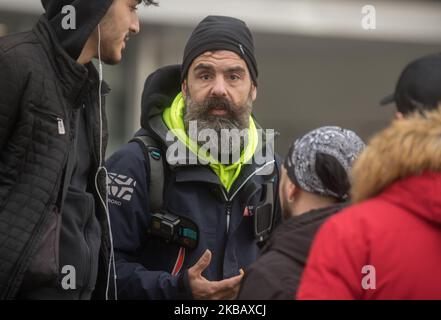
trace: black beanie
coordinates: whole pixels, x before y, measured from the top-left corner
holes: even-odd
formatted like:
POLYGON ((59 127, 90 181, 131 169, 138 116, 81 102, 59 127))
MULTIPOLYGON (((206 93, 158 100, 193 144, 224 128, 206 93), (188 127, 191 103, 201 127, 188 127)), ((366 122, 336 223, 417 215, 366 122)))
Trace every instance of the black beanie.
POLYGON ((81 53, 90 35, 105 15, 113 1, 114 0, 41 0, 43 6, 46 12, 46 17, 65 51, 75 60, 77 60, 81 53), (76 14, 76 29, 71 29, 67 30, 62 28, 62 21, 65 15, 62 12, 63 7, 67 5, 71 5, 75 8, 76 14))
POLYGON ((192 33, 185 47, 181 72, 181 83, 185 80, 190 66, 194 59, 205 52, 219 50, 227 50, 237 53, 247 64, 253 82, 257 87, 257 78, 258 76, 257 63, 254 56, 254 47, 252 34, 246 24, 241 20, 235 18, 223 16, 208 16, 199 23, 192 33))

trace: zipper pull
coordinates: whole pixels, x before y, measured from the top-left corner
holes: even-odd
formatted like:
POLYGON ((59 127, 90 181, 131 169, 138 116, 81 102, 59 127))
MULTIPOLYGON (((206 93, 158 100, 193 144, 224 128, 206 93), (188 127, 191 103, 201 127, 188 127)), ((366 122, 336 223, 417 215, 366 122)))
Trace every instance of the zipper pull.
POLYGON ((230 222, 231 214, 231 202, 227 202, 226 204, 226 208, 227 222, 227 234, 229 231, 230 222))
POLYGON ((63 119, 59 118, 57 118, 58 126, 58 131, 59 135, 65 135, 66 131, 65 133, 65 128, 64 124, 63 119))

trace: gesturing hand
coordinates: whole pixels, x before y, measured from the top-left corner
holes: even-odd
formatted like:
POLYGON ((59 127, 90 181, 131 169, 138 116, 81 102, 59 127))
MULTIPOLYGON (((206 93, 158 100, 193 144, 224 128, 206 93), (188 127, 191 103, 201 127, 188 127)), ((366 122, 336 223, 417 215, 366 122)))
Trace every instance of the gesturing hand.
POLYGON ((203 277, 202 273, 209 265, 211 261, 211 252, 207 249, 197 262, 188 271, 188 276, 191 289, 194 299, 199 300, 203 299, 208 300, 229 299, 233 299, 237 296, 240 286, 241 280, 244 274, 242 270, 240 270, 240 275, 219 281, 210 281, 203 277))

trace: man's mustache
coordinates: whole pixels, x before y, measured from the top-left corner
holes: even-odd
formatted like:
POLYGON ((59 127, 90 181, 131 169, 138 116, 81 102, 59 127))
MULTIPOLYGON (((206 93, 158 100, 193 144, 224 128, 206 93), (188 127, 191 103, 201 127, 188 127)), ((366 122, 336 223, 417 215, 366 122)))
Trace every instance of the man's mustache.
POLYGON ((203 107, 204 113, 209 113, 213 110, 220 109, 226 110, 228 115, 233 115, 234 113, 234 107, 231 102, 227 99, 222 97, 208 97, 204 102, 203 107))

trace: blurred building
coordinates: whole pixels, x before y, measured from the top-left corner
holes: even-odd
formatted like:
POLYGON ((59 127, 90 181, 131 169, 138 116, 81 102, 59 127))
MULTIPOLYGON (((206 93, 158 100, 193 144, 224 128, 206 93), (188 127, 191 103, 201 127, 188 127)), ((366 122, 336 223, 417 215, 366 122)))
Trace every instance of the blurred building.
MULTIPOLYGON (((121 65, 104 68, 104 77, 113 90, 107 101, 110 130, 109 155, 122 144, 126 142, 139 127, 140 103, 144 81, 148 74, 162 65, 180 63, 187 38, 196 24, 208 14, 229 15, 244 19, 253 31, 260 74, 255 114, 262 126, 280 131, 276 147, 278 152, 284 155, 290 142, 301 134, 321 125, 337 125, 354 130, 367 140, 373 133, 387 125, 394 111, 393 107, 380 107, 377 102, 384 96, 392 92, 400 72, 409 61, 424 54, 441 51, 441 4, 437 1, 357 1, 233 0, 159 0, 160 7, 140 7, 139 12, 142 25, 140 34, 130 40, 121 65), (376 12, 376 30, 366 30, 362 28, 362 7, 367 4, 373 5, 376 12)), ((0 5, 0 34, 8 34, 31 29, 43 11, 40 0, 1 0, 0 5)))

